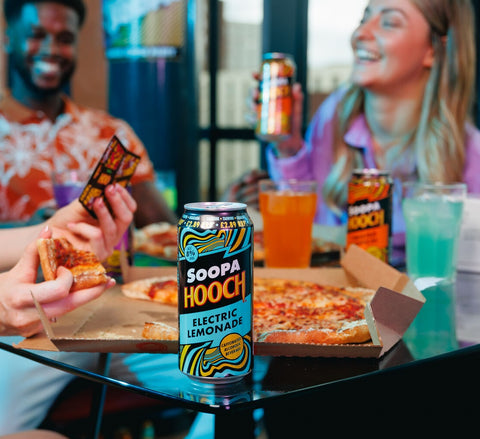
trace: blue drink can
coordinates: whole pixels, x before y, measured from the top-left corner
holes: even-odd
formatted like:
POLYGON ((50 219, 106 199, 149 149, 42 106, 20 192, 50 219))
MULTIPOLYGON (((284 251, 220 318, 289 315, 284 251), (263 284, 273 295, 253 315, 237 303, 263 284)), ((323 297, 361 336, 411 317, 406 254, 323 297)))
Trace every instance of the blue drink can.
POLYGON ((253 359, 252 322, 253 308, 253 224, 246 210, 246 204, 223 202, 200 202, 187 204, 178 225, 178 282, 179 348, 179 369, 189 377, 205 382, 222 384, 238 381, 251 372, 253 359))

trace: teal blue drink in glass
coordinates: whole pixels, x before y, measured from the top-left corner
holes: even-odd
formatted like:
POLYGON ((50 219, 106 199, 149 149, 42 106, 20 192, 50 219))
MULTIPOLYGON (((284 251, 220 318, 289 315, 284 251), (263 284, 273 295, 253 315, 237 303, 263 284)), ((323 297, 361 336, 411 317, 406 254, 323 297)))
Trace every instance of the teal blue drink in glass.
POLYGON ((405 339, 413 336, 416 340, 415 346, 422 349, 414 354, 417 358, 443 352, 457 347, 455 328, 455 290, 454 286, 456 274, 457 253, 464 200, 466 196, 466 185, 462 183, 448 185, 416 183, 404 183, 403 188, 403 211, 406 227, 406 255, 407 273, 426 298, 426 302, 405 335, 405 339))
POLYGON ((458 240, 461 222, 463 206, 463 200, 455 197, 451 199, 440 194, 432 194, 424 197, 407 198, 403 199, 403 209, 407 231, 406 238, 407 272, 413 280, 423 277, 436 277, 448 280, 455 280, 458 240))

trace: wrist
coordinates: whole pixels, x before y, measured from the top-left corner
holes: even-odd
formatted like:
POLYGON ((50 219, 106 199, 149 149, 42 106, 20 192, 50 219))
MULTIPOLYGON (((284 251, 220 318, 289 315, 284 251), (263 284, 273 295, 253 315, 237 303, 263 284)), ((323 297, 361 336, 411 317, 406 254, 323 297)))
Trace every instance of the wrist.
POLYGON ((287 141, 281 143, 272 143, 271 145, 273 153, 276 158, 287 158, 295 156, 299 152, 303 146, 303 139, 292 140, 288 139, 287 141))

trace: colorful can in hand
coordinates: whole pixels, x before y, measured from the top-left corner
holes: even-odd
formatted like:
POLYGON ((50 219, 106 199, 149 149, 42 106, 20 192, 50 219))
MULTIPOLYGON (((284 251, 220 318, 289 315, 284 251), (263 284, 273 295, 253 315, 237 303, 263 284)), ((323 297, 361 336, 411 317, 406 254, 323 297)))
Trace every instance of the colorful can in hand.
POLYGON ((277 52, 264 54, 260 75, 258 117, 256 131, 256 136, 263 141, 272 142, 276 142, 288 138, 291 134, 292 113, 293 109, 292 100, 292 90, 295 74, 296 66, 291 56, 277 52))
POLYGON ((391 251, 392 198, 393 186, 393 181, 388 171, 381 171, 377 169, 361 169, 354 171, 348 186, 348 208, 347 249, 352 243, 357 245, 385 262, 389 262, 391 251))
POLYGON ((252 331, 253 297, 253 224, 247 213, 245 204, 224 202, 200 202, 187 204, 178 226, 178 255, 179 369, 191 378, 213 383, 226 383, 238 381, 251 372, 253 352, 252 331))

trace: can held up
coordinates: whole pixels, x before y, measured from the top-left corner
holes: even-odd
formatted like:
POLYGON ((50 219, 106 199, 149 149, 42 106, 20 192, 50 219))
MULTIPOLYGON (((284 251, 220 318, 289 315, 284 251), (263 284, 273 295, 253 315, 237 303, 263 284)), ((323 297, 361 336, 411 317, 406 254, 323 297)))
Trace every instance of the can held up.
POLYGON ((295 78, 296 65, 292 57, 287 54, 274 52, 264 54, 260 74, 259 99, 256 132, 256 136, 261 140, 269 142, 276 142, 284 140, 291 135, 293 103, 292 98, 292 89, 295 78))

